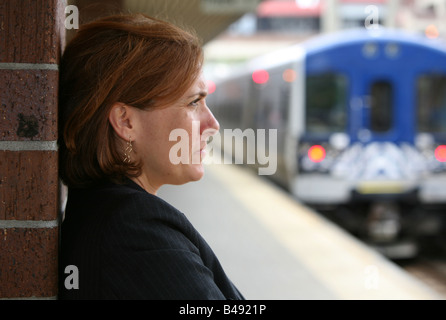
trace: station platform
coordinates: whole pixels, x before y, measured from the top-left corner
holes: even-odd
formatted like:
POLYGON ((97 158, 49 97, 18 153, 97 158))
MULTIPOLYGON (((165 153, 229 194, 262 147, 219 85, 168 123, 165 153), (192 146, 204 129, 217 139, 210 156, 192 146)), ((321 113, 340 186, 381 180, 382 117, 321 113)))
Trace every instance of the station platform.
POLYGON ((185 214, 213 249, 229 277, 248 300, 425 300, 436 300, 441 298, 426 286, 399 267, 319 215, 301 204, 285 192, 253 171, 237 165, 221 164, 209 164, 205 166, 206 173, 202 180, 179 186, 165 186, 160 189, 158 195, 173 205, 185 214))

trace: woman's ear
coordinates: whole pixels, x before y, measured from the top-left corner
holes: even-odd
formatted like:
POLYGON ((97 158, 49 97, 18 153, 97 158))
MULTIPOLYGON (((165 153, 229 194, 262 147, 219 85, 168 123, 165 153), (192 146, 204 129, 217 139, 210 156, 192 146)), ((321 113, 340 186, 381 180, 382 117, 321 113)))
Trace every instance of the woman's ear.
POLYGON ((113 105, 109 114, 109 121, 114 130, 119 137, 126 141, 132 136, 133 126, 133 120, 132 118, 133 110, 131 110, 131 107, 123 103, 118 102, 113 105))

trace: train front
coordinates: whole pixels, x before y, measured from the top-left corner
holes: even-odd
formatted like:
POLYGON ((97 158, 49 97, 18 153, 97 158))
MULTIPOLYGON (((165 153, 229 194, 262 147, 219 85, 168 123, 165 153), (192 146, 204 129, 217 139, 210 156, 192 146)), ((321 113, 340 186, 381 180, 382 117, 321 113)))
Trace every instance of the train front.
POLYGON ((441 231, 446 200, 446 49, 428 40, 394 31, 377 30, 356 32, 329 40, 317 41, 308 46, 305 62, 305 95, 303 109, 304 125, 298 144, 298 173, 292 190, 300 200, 325 212, 330 218, 367 241, 392 258, 416 256, 420 238, 438 235, 441 231))

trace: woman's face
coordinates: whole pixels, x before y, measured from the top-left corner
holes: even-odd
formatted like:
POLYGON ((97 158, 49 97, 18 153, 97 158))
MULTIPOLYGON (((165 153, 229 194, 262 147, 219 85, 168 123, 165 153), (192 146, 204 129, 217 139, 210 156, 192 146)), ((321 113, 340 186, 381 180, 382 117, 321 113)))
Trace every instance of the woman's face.
POLYGON ((146 111, 137 109, 137 120, 134 124, 134 129, 135 136, 130 137, 133 142, 134 157, 142 160, 142 175, 134 180, 151 193, 155 193, 158 188, 165 184, 173 184, 177 185, 201 179, 204 173, 202 160, 205 155, 206 139, 219 130, 219 124, 207 106, 205 100, 207 93, 207 87, 203 78, 199 77, 181 98, 166 108, 156 108, 146 111))

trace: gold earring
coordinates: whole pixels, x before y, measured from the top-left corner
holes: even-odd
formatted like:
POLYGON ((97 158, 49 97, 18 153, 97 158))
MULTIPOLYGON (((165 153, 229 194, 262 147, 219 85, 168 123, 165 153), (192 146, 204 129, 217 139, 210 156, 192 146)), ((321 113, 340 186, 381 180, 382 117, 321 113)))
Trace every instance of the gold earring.
POLYGON ((129 139, 127 143, 127 145, 124 151, 124 163, 130 163, 131 160, 130 155, 133 151, 132 142, 130 136, 129 139))

